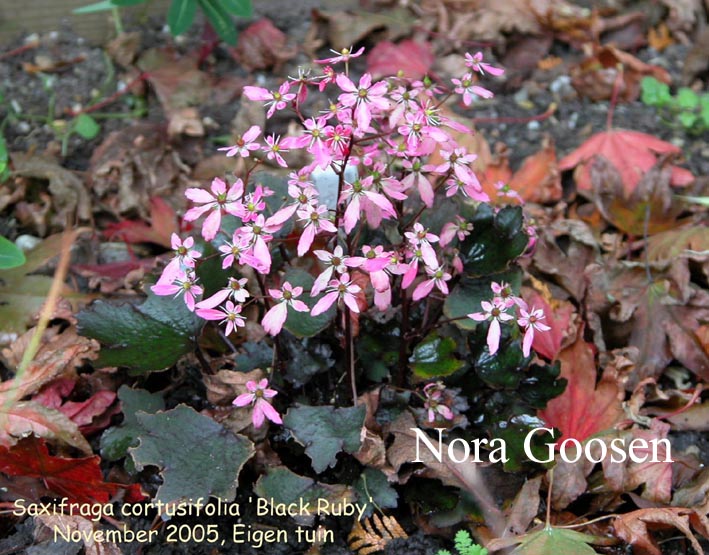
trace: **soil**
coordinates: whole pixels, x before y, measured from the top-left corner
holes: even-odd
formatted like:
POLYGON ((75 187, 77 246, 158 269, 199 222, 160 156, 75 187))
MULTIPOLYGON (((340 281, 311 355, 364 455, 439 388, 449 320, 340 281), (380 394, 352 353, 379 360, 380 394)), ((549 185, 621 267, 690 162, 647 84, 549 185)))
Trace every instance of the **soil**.
MULTIPOLYGON (((92 98, 109 96, 121 86, 120 70, 108 60, 103 48, 91 46, 69 29, 62 29, 41 38, 39 46, 12 57, 0 64, 0 88, 5 99, 17 102, 16 110, 34 118, 10 123, 4 131, 9 151, 46 151, 59 154, 59 140, 48 123, 38 119, 48 115, 48 95, 54 95, 54 118, 62 118, 69 110, 90 102, 92 98), (39 75, 26 70, 27 64, 34 64, 42 57, 71 63, 52 75, 51 93, 44 89, 39 75)), ((514 119, 522 123, 479 123, 475 126, 493 146, 498 140, 509 147, 511 166, 516 169, 524 158, 538 151, 545 135, 553 139, 559 157, 569 153, 593 134, 606 128, 609 103, 581 99, 571 86, 565 73, 553 70, 537 70, 513 90, 500 87, 495 100, 473 110, 459 110, 463 115, 475 119, 514 119), (545 112, 553 101, 558 106, 553 115, 540 121, 528 121, 530 117, 545 112)), ((682 148, 685 157, 684 165, 696 175, 709 175, 709 144, 706 137, 689 137, 681 129, 664 126, 659 122, 654 108, 634 102, 615 106, 612 126, 651 133, 682 148)), ((309 62, 303 53, 282 67, 278 74, 260 73, 251 76, 238 65, 225 49, 218 47, 206 61, 219 76, 254 80, 267 86, 281 82, 286 75, 296 75, 298 65, 309 62)), ((310 24, 304 16, 312 8, 323 8, 324 1, 309 0, 298 2, 279 2, 279 10, 260 8, 294 43, 303 42, 310 24)), ((115 117, 101 121, 101 131, 95 139, 87 140, 75 135, 69 141, 63 164, 68 169, 87 171, 92 153, 111 132, 127 126, 131 119, 115 117)), ((0 541, 0 554, 24 551, 29 555, 78 553, 77 544, 36 544, 32 535, 33 525, 29 520, 17 525, 13 533, 0 541)), ((138 544, 122 545, 125 554, 162 555, 188 553, 192 555, 219 553, 252 555, 263 551, 237 546, 218 551, 207 544, 184 543, 179 545, 147 545, 142 550, 138 544)), ((211 147, 230 132, 231 123, 239 107, 239 101, 218 108, 206 106, 201 110, 202 117, 212 120, 203 141, 211 147)), ((444 541, 417 533, 407 540, 394 540, 386 549, 386 555, 429 555, 444 546, 444 541)), ((680 76, 681 61, 686 57, 687 47, 675 43, 660 53, 646 47, 637 54, 645 61, 665 67, 677 82, 680 76)), ((342 555, 350 553, 344 542, 352 523, 350 519, 333 519, 325 524, 338 531, 336 544, 323 546, 322 555, 342 555)), ((174 42, 160 21, 150 21, 142 29, 144 46, 174 42)), ((304 553, 310 545, 294 542, 269 546, 268 553, 274 555, 304 553)), ((146 120, 163 121, 164 115, 160 104, 152 93, 148 100, 146 120)), ((122 97, 105 109, 114 114, 128 114, 131 109, 127 97, 122 97)), ((180 52, 188 52, 199 44, 199 36, 192 35, 175 43, 180 52)), ((681 442, 707 448, 705 436, 683 434, 681 442)), ((666 553, 684 553, 682 544, 670 542, 662 546, 666 553)), ((218 521, 222 535, 229 536, 234 521, 218 521)), ((25 45, 28 37, 18 37, 14 44, 4 45, 3 52, 25 45)), ((280 520, 269 523, 259 519, 260 524, 293 528, 293 522, 280 520)), ((130 522, 135 530, 150 528, 150 521, 130 522)), ((569 58, 579 54, 553 50, 551 54, 569 58)), ((256 522, 255 515, 244 514, 242 522, 256 522)), ((354 71, 362 71, 362 65, 354 64, 354 71)), ((329 2, 341 9, 342 3, 329 2)))

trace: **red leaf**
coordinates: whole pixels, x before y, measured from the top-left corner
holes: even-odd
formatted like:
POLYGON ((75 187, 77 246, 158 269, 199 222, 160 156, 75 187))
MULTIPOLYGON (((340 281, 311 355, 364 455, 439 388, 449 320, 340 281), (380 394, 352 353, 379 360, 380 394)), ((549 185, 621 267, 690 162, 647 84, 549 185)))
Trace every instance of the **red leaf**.
POLYGON ((248 26, 244 31, 240 33, 236 48, 230 49, 232 56, 248 70, 267 69, 280 66, 284 62, 294 57, 296 53, 295 49, 287 47, 287 36, 280 30, 268 18, 263 18, 248 26))
POLYGON ((65 400, 72 392, 76 384, 74 380, 63 378, 55 381, 41 390, 38 394, 34 396, 33 400, 49 408, 57 409, 70 419, 85 433, 96 417, 102 416, 114 402, 116 397, 115 392, 107 390, 98 391, 86 400, 78 402, 65 400))
MULTIPOLYGON (((578 190, 592 190, 590 166, 596 156, 600 155, 607 159, 620 173, 627 198, 633 192, 642 176, 657 163, 657 154, 668 153, 679 153, 680 149, 672 144, 643 133, 619 129, 611 130, 595 134, 574 151, 559 161, 559 169, 563 171, 576 168, 575 175, 578 190)), ((675 186, 683 186, 692 182, 695 177, 687 170, 673 165, 671 184, 675 186)))
POLYGON ((397 45, 389 41, 381 41, 372 49, 367 58, 367 70, 376 78, 397 75, 400 70, 405 78, 418 79, 427 74, 434 60, 433 52, 429 43, 421 43, 408 38, 397 45))
POLYGON ((558 358, 561 362, 561 377, 566 378, 568 383, 562 395, 550 401, 545 409, 539 412, 539 416, 549 425, 559 429, 562 433, 562 438, 574 438, 581 441, 598 432, 610 428, 623 414, 620 398, 622 391, 614 379, 605 375, 596 385, 596 366, 592 346, 582 339, 582 333, 579 333, 579 339, 571 346, 561 351, 558 358))
POLYGON ((569 336, 569 330, 574 309, 573 305, 567 301, 556 301, 552 298, 551 303, 541 294, 532 288, 523 288, 523 297, 530 307, 542 308, 545 315, 544 323, 550 327, 549 331, 542 333, 535 333, 532 345, 534 351, 549 360, 555 360, 561 350, 563 340, 569 336))
POLYGON ((526 158, 509 182, 510 188, 520 194, 525 201, 539 203, 557 202, 562 196, 562 188, 560 175, 553 141, 545 140, 540 151, 526 158))
POLYGON ((109 240, 120 239, 128 243, 152 243, 171 248, 171 234, 179 231, 176 213, 170 205, 160 197, 152 197, 151 202, 151 224, 149 225, 141 221, 129 220, 111 224, 104 232, 109 240))
POLYGON ((0 471, 11 476, 23 476, 37 478, 43 481, 46 487, 57 495, 68 498, 70 502, 83 503, 107 503, 112 496, 125 486, 115 483, 104 482, 100 466, 101 459, 97 456, 73 459, 51 456, 44 441, 33 436, 23 439, 11 448, 0 446, 0 471))

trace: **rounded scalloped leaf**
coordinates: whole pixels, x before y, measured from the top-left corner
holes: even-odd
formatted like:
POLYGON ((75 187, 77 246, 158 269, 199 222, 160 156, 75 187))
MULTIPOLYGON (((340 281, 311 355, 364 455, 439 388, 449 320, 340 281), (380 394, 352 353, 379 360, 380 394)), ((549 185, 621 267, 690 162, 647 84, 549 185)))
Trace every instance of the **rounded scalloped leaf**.
POLYGON ((182 499, 206 499, 212 496, 227 500, 235 499, 240 470, 254 452, 254 444, 246 438, 233 433, 207 416, 202 415, 186 405, 179 405, 173 410, 152 414, 139 412, 135 415, 142 429, 138 446, 128 449, 138 470, 150 465, 157 466, 164 481, 158 489, 155 499, 164 502, 171 502, 182 499))

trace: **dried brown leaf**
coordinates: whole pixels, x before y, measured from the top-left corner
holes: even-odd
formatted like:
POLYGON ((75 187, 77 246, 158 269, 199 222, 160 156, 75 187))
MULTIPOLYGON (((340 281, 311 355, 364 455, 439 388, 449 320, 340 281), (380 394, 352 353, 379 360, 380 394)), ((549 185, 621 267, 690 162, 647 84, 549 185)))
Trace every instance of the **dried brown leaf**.
POLYGON ((73 532, 78 532, 84 547, 85 555, 121 555, 122 551, 119 546, 111 542, 98 540, 101 533, 97 528, 98 523, 86 519, 80 516, 73 516, 62 514, 54 515, 40 515, 35 518, 34 538, 38 543, 56 541, 57 529, 63 534, 68 535, 73 532))
POLYGON ((370 518, 366 518, 361 521, 357 520, 348 536, 348 543, 351 549, 358 553, 358 555, 368 555, 382 551, 386 548, 386 545, 394 539, 405 539, 409 537, 393 516, 386 516, 380 517, 376 513, 370 518))

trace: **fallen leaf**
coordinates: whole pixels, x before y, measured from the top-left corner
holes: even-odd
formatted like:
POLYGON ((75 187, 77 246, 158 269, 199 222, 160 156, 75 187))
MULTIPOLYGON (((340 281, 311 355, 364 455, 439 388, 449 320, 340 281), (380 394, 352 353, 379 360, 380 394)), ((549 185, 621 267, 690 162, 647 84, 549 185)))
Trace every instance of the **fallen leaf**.
POLYGON ((180 210, 186 207, 187 202, 183 195, 185 189, 198 184, 190 179, 191 170, 182 160, 177 152, 168 145, 164 125, 147 123, 138 123, 111 133, 92 154, 88 173, 90 177, 92 192, 99 201, 101 209, 114 214, 119 220, 123 214, 137 214, 144 219, 148 219, 149 215, 150 199, 156 197, 172 200, 176 209, 180 210))
POLYGON ((664 22, 660 22, 658 26, 654 28, 650 28, 648 31, 648 37, 647 37, 649 46, 658 51, 661 52, 671 45, 675 43, 666 24, 664 22))
POLYGON ((562 394, 547 403, 547 407, 539 412, 539 416, 550 426, 558 428, 562 435, 554 440, 559 441, 566 438, 573 438, 582 441, 594 434, 611 427, 623 416, 622 403, 624 392, 613 377, 605 372, 600 381, 596 383, 597 377, 595 357, 591 346, 583 340, 583 334, 579 333, 576 343, 562 351, 558 357, 561 362, 561 376, 567 380, 567 386, 562 394))
POLYGON ((327 34, 330 44, 334 50, 339 51, 345 48, 350 48, 364 39, 376 30, 382 30, 385 38, 392 41, 409 34, 415 21, 414 15, 407 9, 398 7, 393 9, 389 9, 384 13, 379 13, 356 10, 350 12, 338 11, 313 10, 314 19, 327 22, 327 34))
POLYGON ((150 225, 141 221, 129 220, 111 224, 107 227, 104 233, 109 240, 120 239, 128 243, 140 243, 144 242, 157 244, 171 249, 171 234, 180 232, 176 212, 166 201, 159 197, 151 197, 150 202, 150 225))
POLYGON ((12 176, 47 181, 47 189, 51 197, 53 212, 51 218, 51 225, 59 229, 65 229, 68 222, 72 223, 78 220, 85 222, 91 220, 92 215, 90 195, 83 181, 73 172, 64 168, 54 159, 46 155, 26 153, 12 153, 11 158, 14 169, 12 176))
POLYGON ((548 275, 553 276, 555 281, 569 292, 573 298, 580 302, 584 299, 587 283, 585 279, 579 279, 589 266, 600 260, 600 249, 592 230, 582 221, 574 219, 557 219, 549 224, 540 227, 533 263, 538 270, 548 275))
POLYGON ((684 206, 673 198, 670 186, 672 172, 671 155, 662 155, 654 166, 647 170, 637 183, 632 193, 628 194, 624 191, 620 174, 612 164, 602 156, 596 156, 591 165, 591 180, 593 188, 593 201, 604 219, 622 231, 633 236, 651 235, 686 224, 689 219, 678 219, 684 210, 684 206))
POLYGON ((567 346, 568 339, 574 339, 576 330, 574 321, 571 317, 576 313, 573 304, 568 301, 553 298, 547 288, 543 295, 531 288, 522 287, 522 297, 531 308, 543 308, 545 316, 544 321, 551 329, 547 332, 534 335, 532 347, 535 352, 551 361, 555 360, 562 348, 567 346))
POLYGON ((692 81, 702 74, 709 70, 709 58, 705 55, 709 48, 709 28, 705 27, 698 35, 694 41, 692 47, 687 54, 682 67, 682 83, 687 86, 691 85, 692 81))
POLYGON ((106 390, 98 391, 83 401, 73 401, 65 400, 70 396, 76 385, 76 380, 61 378, 44 387, 41 391, 32 398, 34 402, 39 403, 50 409, 57 409, 81 428, 88 428, 96 418, 103 415, 115 401, 116 397, 115 392, 106 390))
MULTIPOLYGON (((409 412, 405 412, 393 422, 385 427, 385 437, 390 434, 394 436, 394 440, 387 449, 387 460, 398 473, 402 465, 416 461, 420 461, 424 466, 423 470, 416 472, 422 476, 439 479, 446 485, 457 487, 473 495, 484 516, 486 523, 497 537, 501 537, 504 532, 506 525, 504 517, 497 507, 487 487, 480 466, 471 461, 457 463, 447 456, 443 456, 440 463, 428 449, 421 449, 417 452, 417 437, 414 430, 419 429, 413 416, 409 412)), ((447 453, 454 452, 456 461, 464 459, 463 449, 459 447, 450 447, 443 442, 442 449, 447 453)))
MULTIPOLYGON (((594 135, 574 151, 559 161, 559 170, 564 171, 576 168, 574 173, 577 189, 581 191, 589 191, 593 189, 590 171, 591 164, 597 156, 603 156, 619 172, 625 195, 629 196, 635 189, 641 178, 657 162, 657 154, 668 153, 679 153, 680 149, 674 145, 640 132, 618 129, 612 129, 594 135)), ((676 166, 672 166, 671 186, 683 186, 689 184, 694 178, 690 171, 676 166)))
MULTIPOLYGON (((22 266, 7 270, 0 270, 0 333, 15 334, 22 334, 37 315, 44 303, 52 283, 52 277, 35 273, 47 265, 60 251, 67 235, 76 236, 80 230, 50 236, 26 253, 26 262, 22 266)), ((75 292, 68 286, 63 286, 60 295, 63 299, 70 301, 74 310, 78 310, 79 302, 88 300, 89 296, 75 292)))
POLYGON ((661 550, 650 534, 650 530, 676 528, 686 536, 696 553, 704 553, 703 549, 691 530, 691 526, 705 537, 709 539, 709 522, 704 512, 686 508, 664 507, 643 509, 623 514, 617 517, 614 522, 615 533, 622 539, 633 546, 633 554, 638 555, 661 555, 661 550))
POLYGON ((520 167, 508 182, 509 187, 520 194, 525 201, 539 203, 550 203, 559 201, 562 196, 561 180, 553 141, 547 137, 543 141, 541 150, 525 159, 520 167))
POLYGON ((401 75, 410 79, 420 79, 428 73, 434 60, 432 48, 430 43, 407 39, 397 44, 387 41, 378 42, 367 56, 367 70, 376 79, 384 77, 401 75))
POLYGON ((601 100, 608 100, 615 96, 618 100, 630 102, 637 99, 640 93, 640 81, 643 77, 650 76, 666 84, 671 84, 671 78, 667 70, 658 66, 646 64, 634 56, 621 50, 612 44, 607 44, 595 49, 593 55, 570 69, 572 86, 582 95, 596 101, 601 100))
POLYGON ((297 53, 296 49, 287 47, 287 36, 273 24, 271 20, 264 17, 249 25, 239 36, 237 46, 229 49, 231 54, 248 72, 273 68, 277 72, 279 67, 285 62, 293 58, 297 53))
POLYGON ((83 545, 85 555, 123 555, 120 547, 113 542, 105 541, 97 541, 97 529, 98 523, 79 516, 73 516, 65 514, 58 514, 54 515, 38 515, 35 519, 34 539, 40 547, 43 543, 55 545, 59 534, 65 537, 71 534, 72 540, 76 536, 82 537, 78 543, 83 545))
POLYGON ((541 500, 539 492, 543 476, 540 476, 526 481, 510 507, 506 513, 507 523, 505 531, 505 535, 519 535, 524 533, 538 513, 541 500))
POLYGON ((83 503, 107 503, 112 496, 125 486, 115 483, 104 482, 100 465, 101 459, 97 456, 70 459, 50 455, 43 438, 29 437, 21 440, 15 445, 11 447, 0 446, 0 471, 11 476, 25 476, 42 480, 46 487, 59 496, 68 498, 70 502, 83 503))

